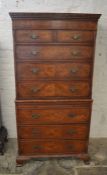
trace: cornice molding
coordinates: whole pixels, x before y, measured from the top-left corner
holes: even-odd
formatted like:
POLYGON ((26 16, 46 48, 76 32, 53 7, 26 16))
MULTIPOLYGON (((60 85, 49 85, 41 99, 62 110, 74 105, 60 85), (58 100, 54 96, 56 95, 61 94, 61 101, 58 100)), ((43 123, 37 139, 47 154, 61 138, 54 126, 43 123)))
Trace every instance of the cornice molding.
POLYGON ((94 21, 96 21, 100 18, 101 14, 95 14, 79 13, 30 13, 14 12, 10 12, 9 15, 10 15, 12 19, 21 19, 19 18, 24 19, 22 18, 27 19, 39 19, 44 20, 49 19, 47 20, 51 19, 56 20, 60 19, 65 20, 63 19, 69 20, 73 19, 86 20, 90 20, 90 19, 94 21))

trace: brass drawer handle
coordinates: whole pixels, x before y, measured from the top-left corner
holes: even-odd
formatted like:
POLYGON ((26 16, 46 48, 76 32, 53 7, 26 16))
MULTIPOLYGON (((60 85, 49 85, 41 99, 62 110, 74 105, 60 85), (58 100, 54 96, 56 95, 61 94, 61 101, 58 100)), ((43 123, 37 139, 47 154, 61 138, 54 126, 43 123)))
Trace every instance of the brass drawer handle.
POLYGON ((33 34, 31 36, 32 39, 38 39, 40 37, 38 36, 39 35, 33 34))
POLYGON ((71 68, 70 72, 73 74, 77 73, 78 71, 78 69, 76 68, 71 68))
POLYGON ((70 87, 70 91, 72 92, 76 92, 78 90, 74 87, 70 87))
POLYGON ((80 51, 75 51, 71 52, 72 55, 75 56, 80 56, 80 51))
POLYGON ((74 40, 78 40, 81 39, 81 35, 77 34, 79 35, 76 35, 72 36, 73 41, 74 40))
POLYGON ((38 150, 42 148, 40 145, 34 145, 33 148, 34 150, 38 150))
POLYGON ((40 115, 38 114, 32 114, 32 118, 35 119, 41 118, 40 117, 40 115))
POLYGON ((32 68, 31 71, 34 75, 35 74, 39 72, 39 68, 32 68))
POLYGON ((69 116, 68 117, 74 118, 75 116, 76 118, 76 114, 71 113, 67 115, 69 116))
POLYGON ((39 91, 41 89, 39 88, 35 87, 30 90, 34 93, 35 93, 39 91))
POLYGON ((33 55, 37 55, 39 52, 35 50, 32 50, 31 53, 33 55))
POLYGON ((68 132, 66 133, 71 135, 76 134, 76 131, 72 129, 71 129, 67 131, 68 132))

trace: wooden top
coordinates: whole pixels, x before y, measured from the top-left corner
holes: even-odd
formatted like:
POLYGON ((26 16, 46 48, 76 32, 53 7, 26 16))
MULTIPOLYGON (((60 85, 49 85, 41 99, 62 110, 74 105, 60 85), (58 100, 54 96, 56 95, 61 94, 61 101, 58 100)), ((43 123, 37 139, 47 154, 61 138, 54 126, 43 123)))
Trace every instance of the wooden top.
POLYGON ((102 14, 94 14, 78 13, 27 13, 23 12, 25 13, 21 12, 11 12, 9 13, 12 19, 21 19, 19 18, 23 19, 21 18, 28 19, 33 19, 31 18, 36 19, 40 19, 38 20, 43 19, 41 20, 45 19, 43 20, 48 19, 53 19, 55 20, 60 19, 64 20, 65 19, 69 20, 73 19, 86 20, 90 20, 97 21, 101 15, 102 14))

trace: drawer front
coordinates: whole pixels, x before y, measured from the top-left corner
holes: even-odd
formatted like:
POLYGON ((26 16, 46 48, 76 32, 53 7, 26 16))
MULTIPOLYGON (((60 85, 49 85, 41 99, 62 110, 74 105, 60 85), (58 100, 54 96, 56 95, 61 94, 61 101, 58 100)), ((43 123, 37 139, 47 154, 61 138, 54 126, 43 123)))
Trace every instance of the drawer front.
POLYGON ((39 126, 35 125, 29 126, 19 126, 18 129, 19 131, 18 132, 19 138, 24 139, 35 139, 33 138, 40 139, 38 138, 45 139, 87 139, 88 137, 88 133, 89 129, 88 124, 78 124, 76 125, 49 125, 39 126))
POLYGON ((57 40, 60 42, 71 42, 75 43, 84 42, 93 42, 95 37, 95 33, 94 32, 84 31, 61 31, 57 32, 57 40))
POLYGON ((82 30, 96 30, 97 26, 96 21, 92 21, 84 20, 85 21, 79 20, 81 21, 77 20, 39 20, 27 19, 25 20, 22 19, 18 20, 14 20, 13 23, 13 28, 16 29, 16 28, 19 29, 19 28, 22 29, 27 29, 25 28, 30 29, 72 29, 77 30, 75 29, 79 30, 77 29, 82 30))
POLYGON ((34 82, 32 80, 32 83, 27 83, 19 82, 17 85, 17 95, 19 99, 33 99, 42 98, 42 99, 46 97, 46 98, 51 97, 56 98, 54 97, 59 98, 57 97, 64 98, 62 97, 75 98, 81 97, 83 98, 90 97, 90 86, 89 82, 80 82, 76 81, 71 83, 69 82, 60 81, 56 82, 49 81, 47 82, 40 81, 34 82))
POLYGON ((35 139, 37 140, 24 140, 19 142, 20 154, 25 155, 40 155, 44 154, 48 155, 55 154, 59 155, 64 154, 70 154, 75 153, 73 154, 83 153, 87 152, 87 145, 88 147, 87 141, 71 140, 59 140, 61 141, 56 140, 52 141, 54 140, 41 140, 35 139))
POLYGON ((17 74, 17 78, 20 79, 24 80, 29 80, 43 79, 74 79, 78 78, 81 79, 86 78, 90 78, 91 76, 91 64, 85 63, 52 63, 43 63, 45 64, 39 63, 29 63, 23 62, 25 63, 17 63, 16 68, 17 74))
POLYGON ((23 107, 17 108, 17 118, 18 124, 63 124, 78 123, 82 123, 89 122, 90 118, 90 114, 91 106, 87 107, 77 107, 67 106, 67 107, 63 105, 61 106, 44 106, 38 107, 37 105, 33 106, 33 104, 31 108, 31 106, 27 106, 27 108, 23 107))
POLYGON ((87 46, 58 46, 60 45, 54 46, 45 46, 47 45, 43 46, 24 46, 18 45, 20 46, 16 46, 16 55, 18 59, 22 59, 23 61, 23 59, 32 60, 42 59, 43 60, 62 60, 66 59, 65 60, 69 59, 70 60, 83 59, 87 60, 86 59, 90 60, 92 59, 93 51, 93 47, 87 46))
POLYGON ((33 43, 46 42, 52 42, 53 40, 52 32, 47 30, 42 31, 44 30, 16 30, 15 36, 16 42, 24 42, 22 43, 27 42, 33 43))

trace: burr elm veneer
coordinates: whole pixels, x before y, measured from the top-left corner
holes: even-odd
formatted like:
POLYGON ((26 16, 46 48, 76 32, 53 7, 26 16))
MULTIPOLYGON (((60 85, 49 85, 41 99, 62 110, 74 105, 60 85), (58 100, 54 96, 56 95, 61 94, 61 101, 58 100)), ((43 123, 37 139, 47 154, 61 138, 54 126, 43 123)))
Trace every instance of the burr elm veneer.
POLYGON ((87 14, 53 13, 9 13, 12 19, 13 25, 14 48, 15 66, 16 92, 16 111, 17 121, 18 143, 18 152, 17 163, 21 164, 26 160, 31 158, 54 157, 68 157, 73 156, 85 160, 89 160, 88 151, 88 147, 92 100, 92 85, 93 69, 95 45, 96 34, 97 28, 97 24, 100 14, 87 14))

